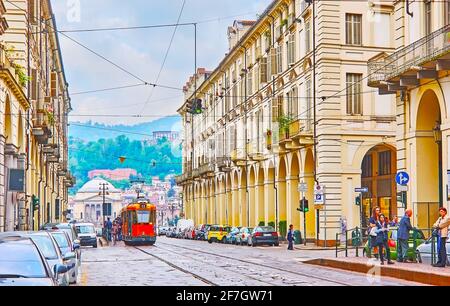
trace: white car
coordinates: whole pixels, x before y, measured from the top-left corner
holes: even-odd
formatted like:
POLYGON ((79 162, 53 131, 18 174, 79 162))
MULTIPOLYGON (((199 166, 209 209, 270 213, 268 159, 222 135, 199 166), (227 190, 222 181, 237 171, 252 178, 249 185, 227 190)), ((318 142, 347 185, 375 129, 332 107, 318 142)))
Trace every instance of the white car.
POLYGON ((96 232, 94 224, 90 223, 76 223, 74 226, 81 246, 92 246, 93 248, 97 248, 97 232, 96 232))
POLYGON ((79 268, 81 264, 79 259, 78 259, 76 254, 76 250, 80 248, 80 245, 76 243, 72 243, 71 239, 67 233, 61 230, 57 230, 53 231, 50 231, 50 233, 55 240, 60 250, 64 257, 66 265, 72 267, 69 271, 69 284, 76 284, 78 275, 79 268))
MULTIPOLYGON (((431 265, 432 261, 432 240, 430 237, 429 239, 420 245, 416 248, 416 253, 417 261, 420 263, 431 265)), ((447 264, 449 264, 450 262, 450 242, 448 238, 446 243, 447 257, 447 264)), ((434 248, 435 257, 435 261, 439 260, 438 259, 437 248, 437 239, 435 240, 436 242, 434 248)))

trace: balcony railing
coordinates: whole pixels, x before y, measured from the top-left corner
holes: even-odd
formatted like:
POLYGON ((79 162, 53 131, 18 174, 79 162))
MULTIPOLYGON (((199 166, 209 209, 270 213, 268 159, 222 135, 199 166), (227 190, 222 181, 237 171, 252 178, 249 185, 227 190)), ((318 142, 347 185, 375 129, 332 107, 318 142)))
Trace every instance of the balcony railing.
POLYGON ((303 0, 305 1, 302 1, 300 7, 300 12, 302 16, 303 14, 308 7, 309 7, 311 3, 307 1, 303 0))
POLYGON ((442 28, 403 48, 389 56, 382 59, 375 60, 368 63, 368 82, 369 86, 377 87, 380 81, 386 81, 394 78, 416 67, 422 66, 428 62, 436 60, 449 53, 450 49, 450 25, 447 25, 442 28))

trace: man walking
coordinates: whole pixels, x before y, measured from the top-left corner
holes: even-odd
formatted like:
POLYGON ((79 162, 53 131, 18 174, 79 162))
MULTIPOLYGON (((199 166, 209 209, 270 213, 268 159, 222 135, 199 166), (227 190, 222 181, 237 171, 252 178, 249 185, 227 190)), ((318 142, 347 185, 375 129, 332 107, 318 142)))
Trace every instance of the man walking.
POLYGON ((397 261, 400 262, 408 262, 407 252, 409 247, 408 244, 409 237, 409 233, 413 228, 411 225, 410 219, 412 215, 412 211, 413 210, 409 209, 405 211, 405 214, 400 221, 398 231, 398 256, 397 261))
POLYGON ((294 250, 293 245, 293 238, 294 240, 293 233, 294 233, 293 230, 293 226, 294 225, 290 224, 289 229, 287 236, 288 244, 288 250, 294 250))
POLYGON ((450 225, 450 219, 447 215, 447 209, 442 206, 439 210, 440 216, 436 222, 432 227, 438 231, 438 243, 439 248, 438 257, 438 262, 432 266, 436 267, 445 267, 447 262, 446 242, 448 237, 448 229, 450 225))
POLYGON ((112 224, 112 223, 109 217, 108 216, 106 224, 107 236, 107 240, 110 241, 111 241, 112 224))

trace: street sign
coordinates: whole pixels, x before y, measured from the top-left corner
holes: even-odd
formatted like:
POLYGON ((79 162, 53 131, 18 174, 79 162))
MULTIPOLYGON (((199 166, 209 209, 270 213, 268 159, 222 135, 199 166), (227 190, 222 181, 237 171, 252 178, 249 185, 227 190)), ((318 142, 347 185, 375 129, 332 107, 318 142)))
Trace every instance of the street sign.
POLYGON ((314 209, 317 210, 323 210, 324 205, 314 205, 314 209))
POLYGON ((355 192, 362 193, 367 193, 369 191, 368 187, 361 187, 359 188, 355 188, 355 192))
POLYGON ((408 190, 408 185, 397 185, 397 191, 400 192, 407 192, 408 190))
POLYGON ((399 172, 398 172, 396 176, 396 181, 398 185, 406 185, 408 184, 410 179, 408 173, 403 171, 399 172))
POLYGON ((315 204, 322 205, 324 204, 324 194, 322 193, 317 193, 319 194, 315 194, 314 201, 315 204))
POLYGON ((298 187, 298 191, 301 192, 307 192, 307 184, 303 182, 301 183, 299 183, 298 187))

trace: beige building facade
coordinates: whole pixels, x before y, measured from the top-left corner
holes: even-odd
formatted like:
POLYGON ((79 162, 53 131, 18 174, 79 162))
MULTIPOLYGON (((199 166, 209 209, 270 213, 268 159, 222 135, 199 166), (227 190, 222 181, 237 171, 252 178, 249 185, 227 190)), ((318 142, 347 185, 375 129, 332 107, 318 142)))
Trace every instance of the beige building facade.
POLYGON ((74 184, 74 179, 67 170, 68 146, 67 116, 70 109, 70 102, 58 38, 55 31, 56 27, 50 1, 17 0, 19 1, 1 1, 0 10, 4 19, 0 19, 2 30, 0 37, 0 64, 1 68, 0 93, 0 231, 22 230, 35 229, 47 222, 63 221, 67 208, 68 188, 74 184), (14 186, 21 182, 22 188, 14 186))
POLYGON ((382 54, 369 61, 368 82, 370 86, 378 89, 380 95, 390 95, 396 97, 396 107, 397 127, 396 136, 397 158, 397 169, 408 173, 411 178, 408 186, 406 207, 414 209, 413 222, 419 228, 430 229, 438 216, 438 207, 450 208, 450 162, 449 158, 450 142, 449 100, 450 96, 449 74, 450 66, 450 1, 392 1, 395 8, 395 27, 394 36, 396 49, 394 53, 382 54))
POLYGON ((275 0, 256 21, 237 21, 228 30, 230 50, 219 65, 197 89, 187 91, 186 101, 179 111, 183 118, 184 127, 183 144, 183 174, 176 179, 183 188, 183 202, 188 218, 193 218, 196 223, 215 223, 244 226, 272 224, 283 234, 290 223, 303 232, 306 222, 306 236, 320 245, 332 245, 336 233, 341 231, 341 221, 345 219, 349 228, 365 225, 373 207, 381 206, 384 213, 391 218, 397 215, 395 174, 396 170, 396 133, 395 100, 393 96, 379 96, 378 92, 367 86, 367 61, 382 53, 394 52, 395 5, 382 2, 344 1, 314 1, 275 0), (202 100, 203 114, 193 115, 188 112, 194 98, 202 100), (369 192, 364 193, 361 207, 355 205, 355 197, 360 196, 354 188, 367 187, 369 192), (309 201, 309 211, 305 215, 297 210, 303 197, 309 201), (305 192, 299 192, 300 183, 305 183, 305 192), (325 193, 320 197, 319 188, 325 193))

